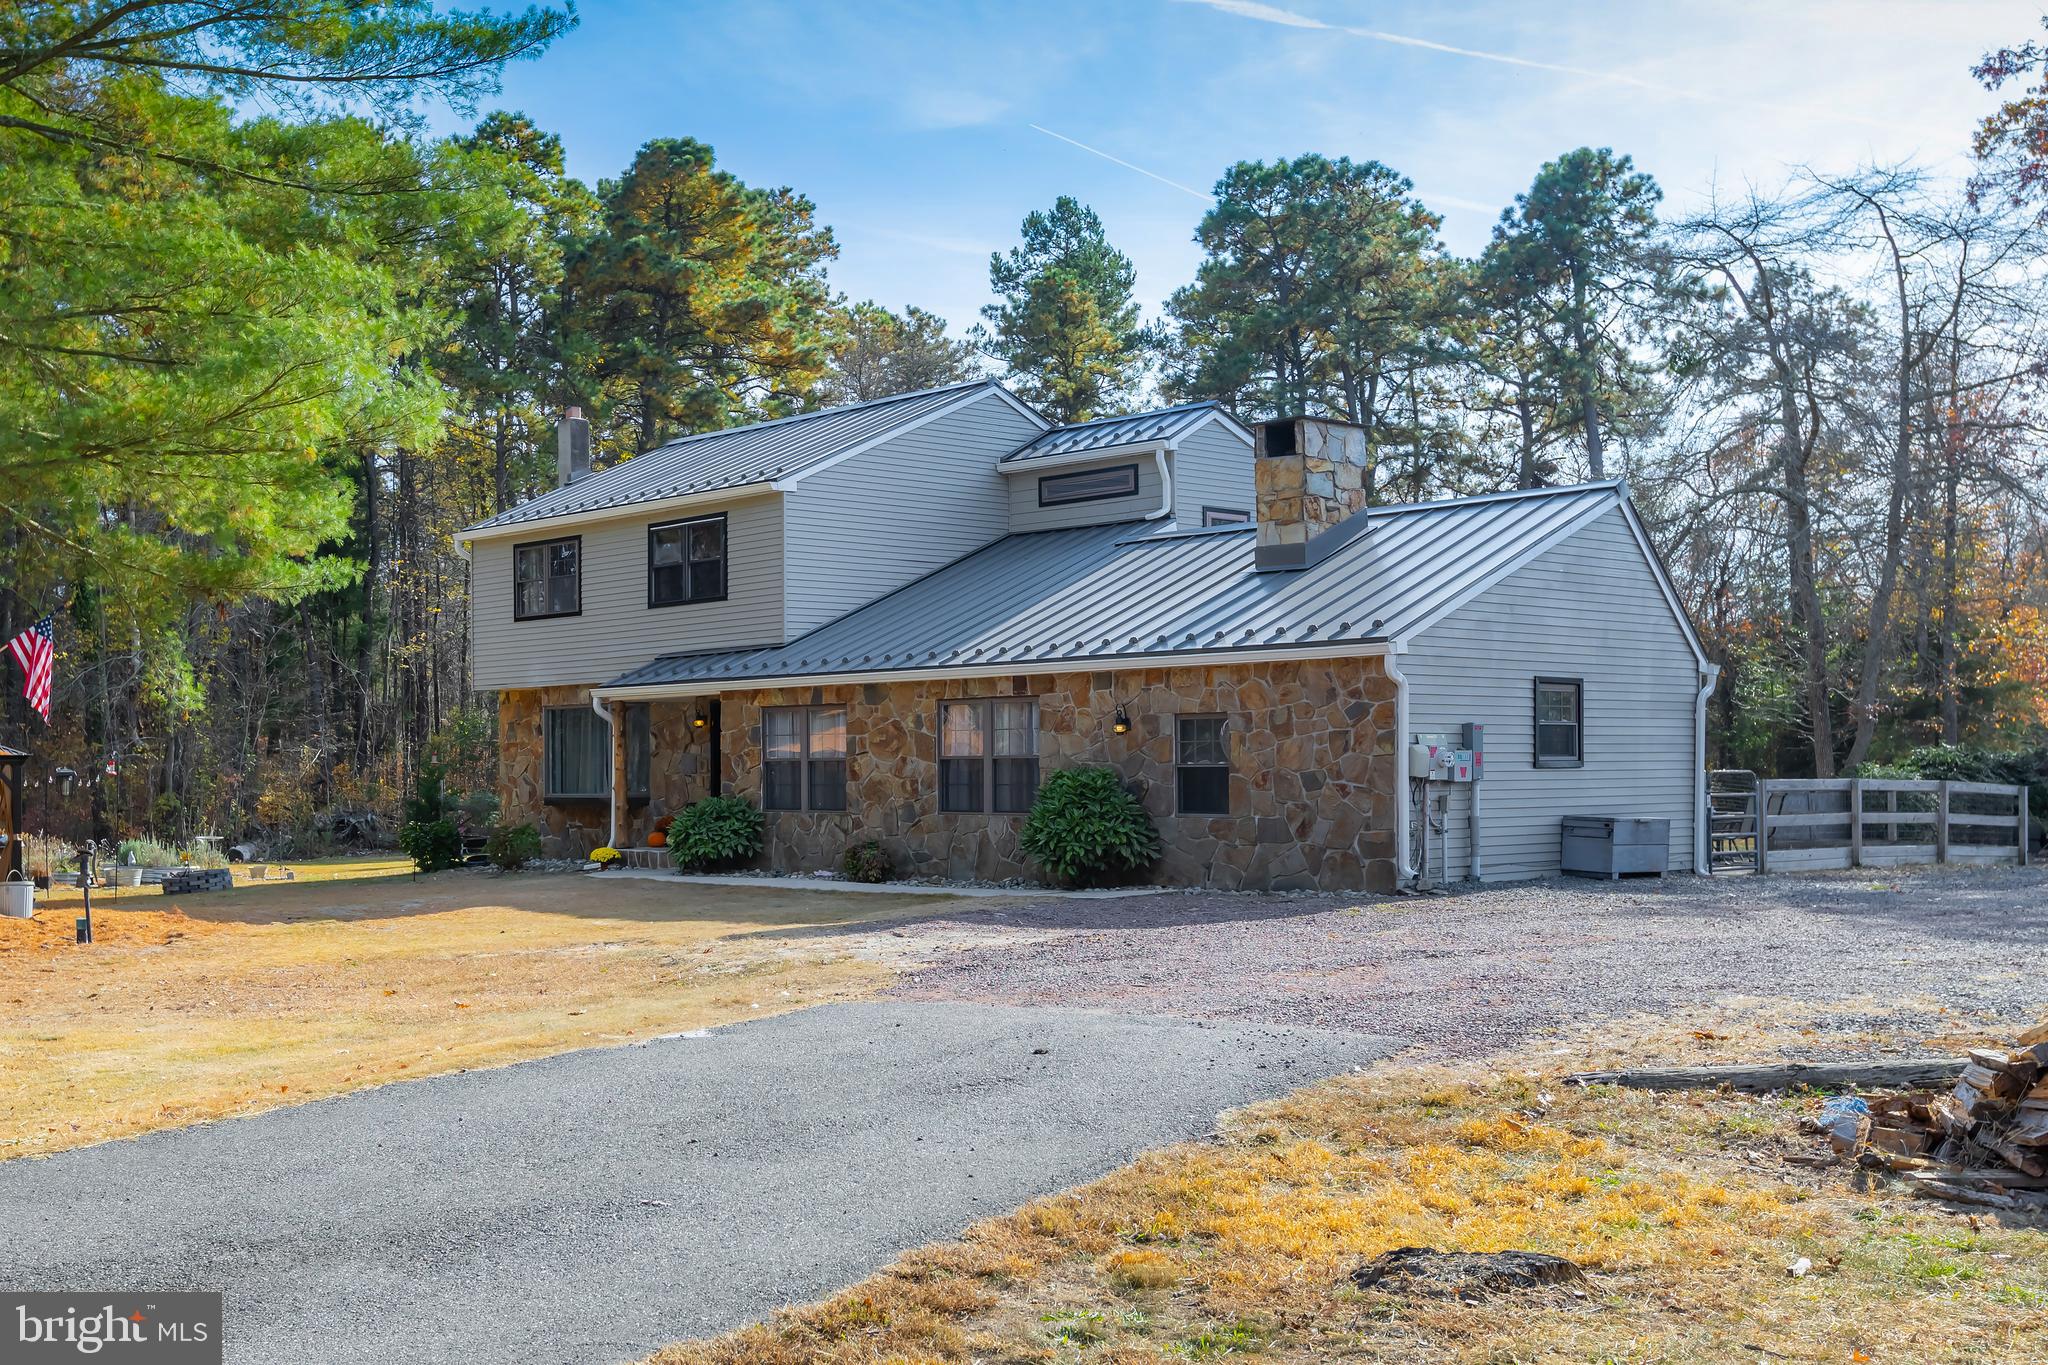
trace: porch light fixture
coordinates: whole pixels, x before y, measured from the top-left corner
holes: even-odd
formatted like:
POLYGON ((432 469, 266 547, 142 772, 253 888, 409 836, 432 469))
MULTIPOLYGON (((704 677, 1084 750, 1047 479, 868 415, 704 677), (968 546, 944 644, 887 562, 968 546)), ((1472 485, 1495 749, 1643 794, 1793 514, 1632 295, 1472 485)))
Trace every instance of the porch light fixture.
POLYGON ((1116 708, 1112 722, 1111 729, 1114 734, 1121 735, 1128 734, 1132 727, 1130 718, 1124 705, 1120 703, 1116 708))
POLYGON ((706 713, 701 709, 694 713, 691 722, 693 728, 701 730, 708 727, 708 719, 706 713))
POLYGON ((78 775, 76 771, 68 767, 60 767, 55 769, 53 775, 60 782, 60 794, 67 797, 71 794, 78 775))

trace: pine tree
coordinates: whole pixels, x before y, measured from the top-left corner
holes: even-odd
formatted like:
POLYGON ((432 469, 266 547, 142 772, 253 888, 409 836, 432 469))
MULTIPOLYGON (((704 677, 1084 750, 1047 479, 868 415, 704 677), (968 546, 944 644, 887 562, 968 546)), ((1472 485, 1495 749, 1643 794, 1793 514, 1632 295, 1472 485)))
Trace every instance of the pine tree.
POLYGON ((1023 220, 1020 247, 990 257, 990 287, 1002 300, 981 310, 986 323, 972 333, 982 349, 1005 365, 1022 396, 1057 421, 1074 422, 1123 410, 1136 394, 1146 363, 1147 341, 1132 294, 1136 272, 1129 258, 1108 243, 1099 215, 1069 196, 1060 196, 1050 211, 1034 211, 1023 220))

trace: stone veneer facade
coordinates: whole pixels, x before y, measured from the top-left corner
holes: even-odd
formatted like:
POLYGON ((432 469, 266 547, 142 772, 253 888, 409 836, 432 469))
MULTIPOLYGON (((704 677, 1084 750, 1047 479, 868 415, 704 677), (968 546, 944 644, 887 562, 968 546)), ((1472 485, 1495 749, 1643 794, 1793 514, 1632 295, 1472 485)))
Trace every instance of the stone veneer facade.
MULTIPOLYGON (((582 856, 607 840, 611 805, 603 800, 548 800, 544 793, 543 712, 553 707, 590 707, 590 687, 557 687, 504 691, 499 696, 500 819, 507 823, 532 823, 541 834, 544 852, 551 857, 582 856)), ((634 804, 624 796, 623 731, 615 725, 613 770, 620 814, 620 842, 643 845, 654 820, 704 796, 711 767, 712 730, 691 725, 694 716, 709 712, 710 701, 689 700, 650 702, 651 767, 649 799, 634 804)))
POLYGON ((848 811, 766 813, 765 866, 782 873, 834 868, 849 844, 879 839, 899 874, 983 878, 1038 877, 1016 846, 1023 815, 942 813, 938 810, 937 709, 941 699, 1028 695, 1039 697, 1041 773, 1073 764, 1110 764, 1140 793, 1160 832, 1165 853, 1146 881, 1236 889, 1390 890, 1394 887, 1395 687, 1377 658, 1249 665, 1073 673, 966 680, 801 687, 724 695, 724 790, 758 800, 760 786, 761 707, 845 703, 849 730, 848 811), (1229 816, 1182 816, 1175 813, 1174 716, 1212 713, 1227 717, 1231 764, 1229 816), (1130 734, 1114 735, 1110 725, 1120 701, 1133 721, 1130 734))

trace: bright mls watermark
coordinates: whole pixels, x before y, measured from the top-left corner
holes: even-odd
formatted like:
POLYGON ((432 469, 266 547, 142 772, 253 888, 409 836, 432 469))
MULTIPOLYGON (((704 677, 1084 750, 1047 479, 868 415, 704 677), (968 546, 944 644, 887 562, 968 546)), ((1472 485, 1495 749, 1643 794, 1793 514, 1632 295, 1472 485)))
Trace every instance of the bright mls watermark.
POLYGON ((158 1293, 0 1293, 0 1360, 10 1365, 42 1365, 86 1359, 116 1365, 222 1365, 222 1294, 191 1291, 158 1293))

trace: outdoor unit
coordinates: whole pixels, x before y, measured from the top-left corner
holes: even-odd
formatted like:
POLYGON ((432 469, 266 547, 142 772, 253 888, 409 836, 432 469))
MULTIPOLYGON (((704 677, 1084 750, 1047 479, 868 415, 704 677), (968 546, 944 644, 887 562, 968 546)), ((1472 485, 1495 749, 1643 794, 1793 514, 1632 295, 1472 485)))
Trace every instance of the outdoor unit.
POLYGON ((1471 849, 1469 875, 1478 880, 1482 869, 1480 813, 1480 787, 1484 772, 1484 724, 1466 721, 1457 732, 1417 732, 1408 750, 1408 773, 1416 798, 1417 819, 1414 826, 1420 843, 1416 864, 1418 885, 1427 885, 1430 877, 1430 849, 1432 833, 1447 839, 1448 832, 1433 810, 1432 794, 1438 784, 1468 787, 1471 849))
POLYGON ((1561 870, 1565 873, 1617 879, 1629 875, 1664 875, 1668 869, 1670 821, 1664 818, 1570 815, 1562 818, 1561 870))

